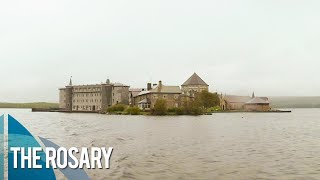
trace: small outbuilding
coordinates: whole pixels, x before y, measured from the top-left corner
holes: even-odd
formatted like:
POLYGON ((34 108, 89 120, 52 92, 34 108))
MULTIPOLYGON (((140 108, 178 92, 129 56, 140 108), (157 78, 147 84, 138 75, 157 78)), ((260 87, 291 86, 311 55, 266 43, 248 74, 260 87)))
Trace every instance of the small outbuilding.
POLYGON ((253 98, 249 101, 245 103, 245 107, 244 105, 246 111, 269 111, 270 109, 270 104, 268 100, 268 98, 255 97, 253 98))

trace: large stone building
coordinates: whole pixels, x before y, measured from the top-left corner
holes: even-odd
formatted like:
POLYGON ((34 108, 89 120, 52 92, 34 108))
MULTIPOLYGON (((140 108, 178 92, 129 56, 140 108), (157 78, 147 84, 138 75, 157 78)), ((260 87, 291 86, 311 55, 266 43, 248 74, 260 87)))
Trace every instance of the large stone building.
POLYGON ((190 96, 194 96, 195 94, 205 90, 208 91, 209 91, 209 85, 205 82, 195 73, 192 76, 184 82, 181 86, 183 94, 190 95, 190 96))
POLYGON ((106 83, 87 85, 72 85, 72 82, 70 78, 70 82, 68 86, 59 89, 60 93, 59 94, 59 108, 66 111, 90 111, 97 112, 105 109, 113 105, 121 103, 122 104, 129 104, 129 86, 123 84, 117 83, 110 83, 109 78, 106 83))
POLYGON ((155 104, 158 99, 162 99, 166 100, 167 106, 169 108, 175 107, 179 107, 180 100, 181 90, 179 86, 171 86, 163 85, 161 80, 158 85, 152 87, 150 82, 147 85, 147 89, 146 91, 142 91, 137 95, 134 97, 134 101, 133 105, 137 106, 142 109, 148 110, 153 108, 155 104))
POLYGON ((195 94, 204 90, 209 91, 208 84, 203 81, 195 72, 192 76, 181 85, 181 90, 179 86, 171 86, 163 85, 161 80, 159 84, 155 84, 147 83, 147 90, 142 90, 139 94, 134 94, 134 90, 130 93, 133 99, 132 105, 134 105, 146 110, 153 108, 157 100, 161 98, 166 100, 167 106, 169 108, 177 107, 181 107, 187 104, 194 99, 195 94))

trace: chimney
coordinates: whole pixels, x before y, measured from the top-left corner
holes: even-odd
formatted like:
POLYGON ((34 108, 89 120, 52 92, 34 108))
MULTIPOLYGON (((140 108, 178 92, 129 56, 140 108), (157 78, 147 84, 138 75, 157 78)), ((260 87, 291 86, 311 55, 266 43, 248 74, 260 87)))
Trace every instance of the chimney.
POLYGON ((158 91, 161 92, 162 86, 162 81, 160 79, 158 87, 158 91))
POLYGON ((148 91, 152 89, 151 83, 147 83, 147 89, 148 91))

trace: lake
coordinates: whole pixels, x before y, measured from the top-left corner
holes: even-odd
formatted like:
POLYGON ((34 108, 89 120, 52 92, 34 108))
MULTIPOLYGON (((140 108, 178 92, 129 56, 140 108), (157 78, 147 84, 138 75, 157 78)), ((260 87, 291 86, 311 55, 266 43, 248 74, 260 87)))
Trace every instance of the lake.
POLYGON ((292 113, 219 113, 208 116, 168 116, 164 117, 142 116, 124 116, 76 113, 34 113, 27 109, 0 109, 1 114, 10 114, 18 120, 35 136, 40 136, 51 140, 60 146, 68 148, 73 147, 115 147, 111 159, 111 166, 109 170, 105 169, 85 170, 92 179, 320 179, 320 109, 292 109, 292 113))

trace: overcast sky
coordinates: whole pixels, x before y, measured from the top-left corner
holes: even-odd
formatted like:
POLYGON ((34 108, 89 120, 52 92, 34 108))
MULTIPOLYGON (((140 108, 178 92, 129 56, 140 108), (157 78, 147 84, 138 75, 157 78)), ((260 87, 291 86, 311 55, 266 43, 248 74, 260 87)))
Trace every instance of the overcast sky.
POLYGON ((1 65, 0 78, 0 102, 58 101, 58 88, 66 85, 72 74, 74 84, 82 84, 99 83, 109 78, 114 82, 121 82, 134 87, 145 87, 148 81, 156 82, 161 79, 165 85, 181 85, 193 72, 197 72, 210 86, 210 90, 231 94, 247 95, 255 91, 256 95, 267 96, 320 96, 320 10, 320 1, 316 0, 260 0, 154 0, 36 0, 0 0, 0 59, 1 65))

